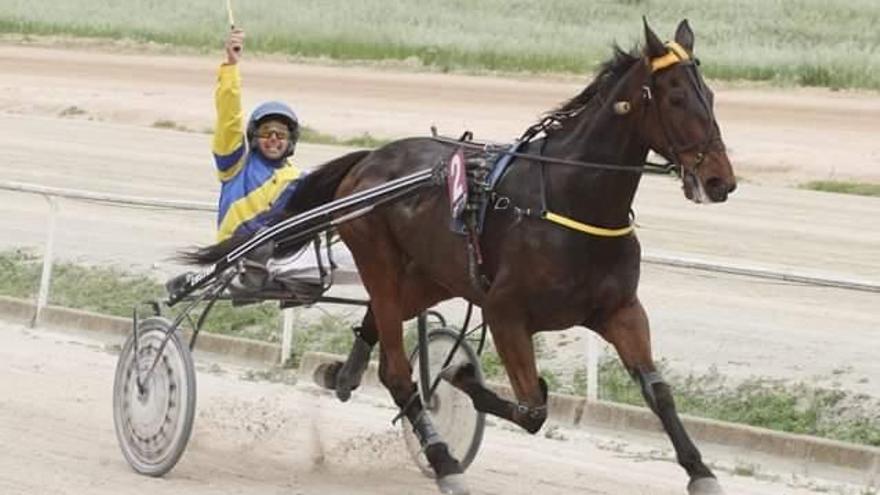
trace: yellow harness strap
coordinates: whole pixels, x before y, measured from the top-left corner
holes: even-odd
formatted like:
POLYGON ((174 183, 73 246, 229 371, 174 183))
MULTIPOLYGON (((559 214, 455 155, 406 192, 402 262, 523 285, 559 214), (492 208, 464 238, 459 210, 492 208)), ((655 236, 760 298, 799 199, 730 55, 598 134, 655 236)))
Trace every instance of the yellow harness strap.
POLYGON ((666 46, 670 51, 665 55, 651 60, 652 73, 667 68, 680 62, 690 60, 690 57, 685 49, 676 42, 667 42, 666 46))
POLYGON ((588 234, 601 237, 621 237, 630 234, 635 228, 631 225, 616 229, 611 229, 585 224, 564 216, 553 213, 548 211, 543 214, 543 218, 547 220, 564 226, 577 231, 588 234))

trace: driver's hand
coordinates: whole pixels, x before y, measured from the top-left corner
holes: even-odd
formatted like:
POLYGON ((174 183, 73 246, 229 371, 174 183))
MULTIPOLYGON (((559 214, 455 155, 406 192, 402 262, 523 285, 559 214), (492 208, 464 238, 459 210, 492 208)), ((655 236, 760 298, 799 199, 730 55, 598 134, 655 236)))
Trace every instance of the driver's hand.
POLYGON ((225 46, 227 57, 226 63, 230 65, 234 65, 238 63, 241 57, 245 35, 244 30, 235 28, 231 31, 226 41, 225 46))

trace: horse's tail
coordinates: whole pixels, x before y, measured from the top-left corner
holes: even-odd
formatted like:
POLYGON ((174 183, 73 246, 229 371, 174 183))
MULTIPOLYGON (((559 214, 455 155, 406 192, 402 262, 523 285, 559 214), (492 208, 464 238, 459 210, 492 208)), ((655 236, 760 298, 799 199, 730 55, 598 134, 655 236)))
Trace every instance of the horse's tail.
MULTIPOLYGON (((339 184, 351 168, 368 154, 370 150, 359 150, 342 156, 322 165, 302 178, 293 197, 285 207, 283 217, 269 222, 270 224, 321 205, 333 199, 339 184)), ((208 265, 217 262, 249 239, 249 236, 234 236, 213 245, 182 250, 177 253, 176 259, 187 264, 200 265, 208 265)))
POLYGON ((320 166, 303 177, 295 193, 285 207, 283 216, 287 217, 313 209, 332 200, 341 181, 347 175, 351 168, 369 154, 370 150, 359 150, 334 159, 320 166))
POLYGON ((191 248, 179 251, 175 257, 175 259, 184 263, 194 265, 207 265, 215 263, 231 252, 237 247, 245 242, 250 237, 246 236, 234 236, 209 246, 191 248))

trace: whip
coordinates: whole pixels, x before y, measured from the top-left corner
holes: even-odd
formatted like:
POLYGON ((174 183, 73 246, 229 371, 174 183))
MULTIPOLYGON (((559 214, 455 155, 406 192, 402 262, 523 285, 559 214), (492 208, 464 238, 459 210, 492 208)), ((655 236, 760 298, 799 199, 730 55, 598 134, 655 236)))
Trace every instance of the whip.
MULTIPOLYGON (((235 23, 233 11, 232 6, 232 0, 226 0, 226 6, 228 22, 231 31, 235 29, 235 23)), ((235 47, 233 51, 239 52, 242 47, 235 47)))

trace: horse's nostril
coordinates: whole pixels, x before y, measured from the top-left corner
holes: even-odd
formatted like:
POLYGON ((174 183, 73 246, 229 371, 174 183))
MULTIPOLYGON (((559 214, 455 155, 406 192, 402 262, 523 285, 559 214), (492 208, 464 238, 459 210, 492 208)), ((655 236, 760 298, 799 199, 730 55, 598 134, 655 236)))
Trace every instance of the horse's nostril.
POLYGON ((712 177, 706 181, 706 186, 707 190, 712 191, 716 191, 722 189, 723 185, 721 179, 716 177, 712 177))

